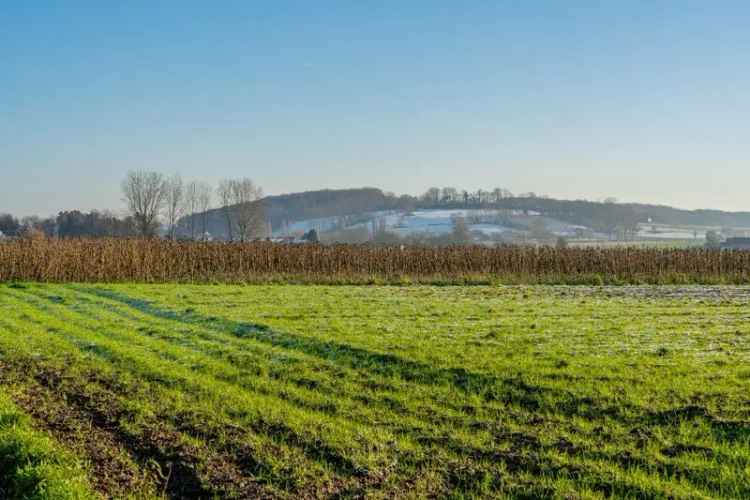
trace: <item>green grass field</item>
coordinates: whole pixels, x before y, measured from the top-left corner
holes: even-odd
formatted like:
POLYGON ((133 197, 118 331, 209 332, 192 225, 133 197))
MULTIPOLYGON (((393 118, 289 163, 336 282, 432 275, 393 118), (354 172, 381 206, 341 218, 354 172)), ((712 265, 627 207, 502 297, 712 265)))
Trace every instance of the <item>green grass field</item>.
POLYGON ((0 286, 0 449, 0 465, 0 497, 41 498, 108 496, 118 498, 396 497, 601 498, 750 498, 750 289, 691 287, 598 288, 572 287, 439 287, 104 285, 13 284, 0 286))

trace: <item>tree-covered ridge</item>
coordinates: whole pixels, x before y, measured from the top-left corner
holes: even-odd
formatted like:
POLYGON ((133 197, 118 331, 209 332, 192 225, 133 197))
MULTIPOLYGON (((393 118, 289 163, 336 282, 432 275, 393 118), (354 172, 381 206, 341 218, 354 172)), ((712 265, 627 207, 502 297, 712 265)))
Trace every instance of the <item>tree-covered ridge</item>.
MULTIPOLYGON (((664 205, 629 203, 619 203, 615 201, 563 200, 540 196, 531 193, 516 195, 504 189, 480 190, 473 192, 451 188, 430 188, 422 196, 398 195, 370 187, 347 189, 328 189, 270 196, 249 203, 262 209, 268 228, 274 231, 296 221, 335 217, 348 217, 374 212, 395 210, 408 211, 419 209, 460 209, 517 210, 528 213, 535 213, 607 233, 618 230, 631 231, 640 223, 724 227, 750 227, 750 212, 728 212, 717 210, 685 210, 664 205)), ((50 218, 28 217, 20 219, 9 214, 0 214, 0 232, 6 236, 20 236, 23 231, 33 228, 42 233, 62 237, 101 236, 132 236, 138 233, 133 216, 123 217, 111 212, 69 210, 50 218)), ((208 232, 213 238, 224 239, 229 237, 226 214, 228 207, 235 207, 230 201, 230 205, 204 210, 197 209, 177 221, 175 232, 183 237, 190 237, 208 232)))

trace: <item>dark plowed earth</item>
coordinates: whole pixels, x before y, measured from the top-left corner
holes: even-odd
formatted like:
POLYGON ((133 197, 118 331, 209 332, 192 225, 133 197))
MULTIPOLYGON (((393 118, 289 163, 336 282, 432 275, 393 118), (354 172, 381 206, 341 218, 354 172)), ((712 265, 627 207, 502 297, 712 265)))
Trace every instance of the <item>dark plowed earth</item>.
POLYGON ((37 426, 48 431, 61 442, 85 454, 91 468, 91 481, 95 488, 107 497, 120 498, 128 494, 150 497, 156 492, 170 498, 272 498, 270 494, 248 476, 228 457, 219 455, 211 450, 187 443, 182 434, 161 423, 155 423, 139 433, 126 433, 117 424, 122 420, 128 420, 128 415, 112 394, 105 391, 90 392, 84 390, 73 381, 65 380, 62 374, 47 367, 14 366, 7 363, 0 363, 0 383, 16 386, 13 395, 18 405, 33 418, 37 426))
POLYGON ((158 477, 149 469, 139 468, 120 441, 116 434, 109 429, 96 425, 90 415, 59 399, 52 391, 32 380, 22 380, 19 373, 5 364, 0 364, 0 380, 3 385, 15 384, 12 394, 17 405, 25 411, 34 421, 35 425, 47 431, 63 444, 84 454, 90 468, 90 479, 93 487, 102 494, 115 498, 139 491, 145 493, 153 489, 158 477))

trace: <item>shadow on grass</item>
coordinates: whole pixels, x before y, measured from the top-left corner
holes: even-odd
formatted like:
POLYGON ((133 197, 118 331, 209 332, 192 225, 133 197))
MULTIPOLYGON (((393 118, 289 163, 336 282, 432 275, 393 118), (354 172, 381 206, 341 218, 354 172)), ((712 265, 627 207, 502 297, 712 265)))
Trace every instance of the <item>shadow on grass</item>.
POLYGON ((260 323, 242 322, 214 316, 202 316, 193 310, 175 311, 111 290, 93 287, 75 287, 77 291, 121 303, 153 317, 189 325, 196 325, 221 334, 230 334, 240 338, 249 338, 268 345, 293 350, 350 368, 381 376, 429 386, 449 386, 466 393, 479 395, 486 401, 495 401, 518 406, 530 412, 549 412, 571 417, 582 417, 589 420, 612 419, 626 425, 675 426, 682 420, 704 420, 709 423, 716 437, 723 442, 747 439, 750 434, 750 423, 742 421, 726 421, 713 416, 703 407, 691 406, 658 412, 622 401, 612 401, 606 398, 579 396, 568 390, 546 387, 530 383, 520 374, 513 377, 501 377, 469 371, 462 367, 443 368, 385 353, 380 353, 342 343, 283 332, 260 323))
POLYGON ((465 392, 484 396, 488 400, 494 400, 517 404, 531 410, 537 410, 541 405, 541 395, 547 389, 527 383, 520 376, 505 378, 468 371, 464 368, 440 368, 416 361, 405 359, 394 354, 380 353, 338 342, 321 340, 315 338, 282 332, 260 323, 242 322, 211 316, 203 316, 192 310, 176 311, 159 307, 148 301, 131 297, 115 291, 91 287, 75 287, 76 291, 115 301, 157 318, 189 325, 196 325, 223 334, 230 334, 240 338, 248 338, 273 346, 293 350, 354 369, 363 370, 382 376, 425 385, 448 385, 465 392))
MULTIPOLYGON (((250 427, 256 434, 264 434, 298 448, 311 458, 321 460, 332 466, 334 470, 348 476, 362 477, 365 471, 349 457, 341 454, 339 450, 322 442, 315 436, 309 436, 281 422, 259 418, 250 423, 250 427)), ((83 377, 74 377, 89 381, 95 380, 99 383, 106 383, 107 389, 124 397, 130 397, 115 382, 105 377, 97 376, 96 372, 91 372, 83 377)), ((127 355, 115 354, 109 349, 105 347, 98 347, 90 352, 100 359, 108 360, 117 359, 118 363, 133 361, 127 355)), ((172 379, 162 377, 160 372, 148 369, 149 371, 139 373, 140 377, 161 384, 170 385, 176 382, 172 379)), ((184 429, 194 436, 203 436, 206 432, 206 422, 202 421, 200 427, 184 429)), ((23 365, 38 371, 44 362, 30 359, 23 365)), ((217 436, 224 436, 229 432, 236 431, 236 426, 221 430, 217 436)), ((82 346, 78 343, 71 341, 78 349, 89 350, 87 346, 82 346)), ((173 415, 163 414, 162 418, 169 421, 174 420, 173 415)), ((265 463, 257 461, 255 468, 266 467, 265 463)), ((172 357, 169 362, 178 362, 177 358, 172 357)), ((129 416, 123 420, 133 420, 133 416, 129 416)), ((36 295, 41 300, 49 297, 36 295)), ((86 330, 93 331, 91 327, 82 327, 86 330)), ((45 310, 45 314, 55 314, 50 311, 45 310)), ((194 498, 210 498, 200 495, 194 498)), ((73 402, 71 395, 65 396, 73 402)), ((183 498, 193 498, 191 495, 183 498)), ((138 369, 145 368, 139 365, 138 369)), ((269 472, 274 469, 269 467, 269 472)))

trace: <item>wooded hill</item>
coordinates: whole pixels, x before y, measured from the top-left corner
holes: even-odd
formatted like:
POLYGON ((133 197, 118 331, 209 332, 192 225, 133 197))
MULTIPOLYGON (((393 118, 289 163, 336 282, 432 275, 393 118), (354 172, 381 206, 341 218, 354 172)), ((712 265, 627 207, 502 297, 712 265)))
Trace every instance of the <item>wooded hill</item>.
MULTIPOLYGON (((652 222, 657 224, 729 227, 750 227, 750 212, 727 212, 716 210, 685 210, 662 205, 626 203, 597 202, 582 200, 561 200, 537 197, 507 197, 489 201, 480 197, 468 196, 459 200, 438 200, 406 195, 398 196, 370 187, 338 190, 320 190, 266 197, 257 203, 262 204, 266 218, 274 230, 296 221, 333 217, 342 217, 371 212, 390 210, 441 209, 512 209, 538 213, 573 224, 584 226, 602 232, 611 232, 619 228, 632 229, 639 223, 652 222)), ((199 232, 203 227, 216 238, 225 238, 227 233, 225 212, 223 208, 216 208, 205 213, 195 215, 194 226, 199 232)), ((183 235, 191 228, 191 216, 181 219, 180 228, 183 235)))

